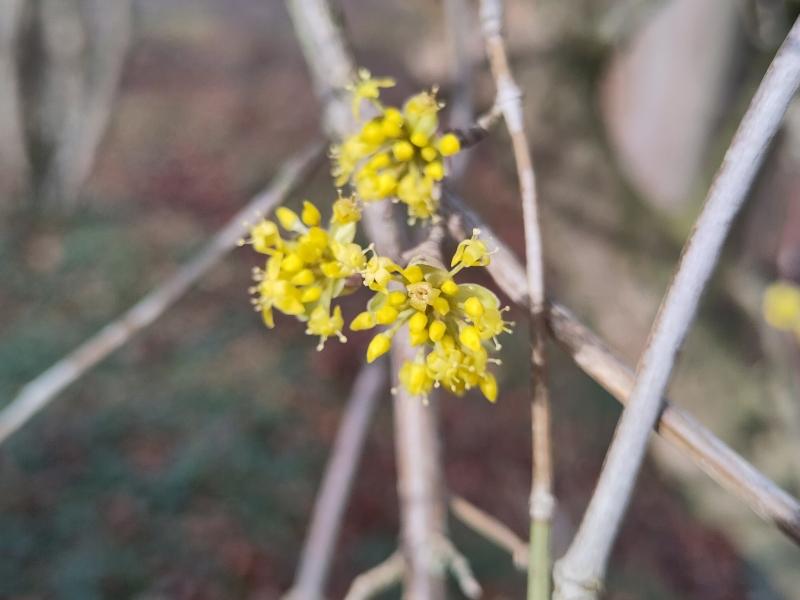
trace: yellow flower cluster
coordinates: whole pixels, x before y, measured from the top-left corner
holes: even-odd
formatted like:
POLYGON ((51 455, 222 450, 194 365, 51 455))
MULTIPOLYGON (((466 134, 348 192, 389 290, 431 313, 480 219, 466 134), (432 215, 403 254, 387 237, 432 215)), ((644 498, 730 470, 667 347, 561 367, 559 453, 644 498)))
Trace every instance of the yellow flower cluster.
POLYGON ((800 341, 800 287, 789 282, 781 281, 771 284, 764 293, 762 308, 764 317, 768 324, 779 330, 793 332, 800 341))
POLYGON ((254 275, 257 284, 251 288, 254 306, 262 313, 265 324, 270 328, 274 326, 273 309, 307 322, 307 333, 320 336, 320 349, 329 337, 336 336, 342 341, 347 341, 342 332, 344 323, 340 307, 331 308, 331 302, 335 298, 358 288, 358 281, 348 281, 353 276, 358 276, 367 261, 362 248, 354 240, 357 223, 361 217, 359 207, 353 198, 340 198, 333 204, 333 213, 327 228, 320 227, 321 214, 313 203, 305 201, 300 215, 284 206, 276 210, 277 222, 291 237, 283 238, 277 224, 265 218, 250 229, 250 237, 242 242, 251 244, 256 251, 269 256, 264 269, 255 268, 254 275))
POLYGON ((351 88, 354 116, 359 122, 360 130, 333 148, 333 173, 337 186, 352 185, 358 197, 365 202, 394 198, 407 205, 410 220, 431 218, 437 211, 441 189, 440 183, 446 174, 445 158, 459 152, 461 148, 458 137, 451 133, 439 134, 438 112, 442 106, 437 100, 434 92, 422 92, 407 100, 401 109, 383 105, 380 101, 380 89, 394 86, 394 80, 387 78, 373 80, 368 71, 361 69, 359 79, 351 88), (372 103, 379 115, 361 123, 360 110, 363 100, 372 103))
POLYGON ((503 320, 499 299, 487 288, 476 284, 456 283, 453 278, 462 268, 488 265, 490 258, 486 247, 475 231, 471 239, 462 241, 452 259, 450 270, 422 262, 415 262, 403 268, 384 257, 372 256, 364 269, 364 283, 375 292, 365 311, 356 316, 350 325, 351 330, 365 330, 381 325, 387 328, 374 336, 368 347, 367 358, 369 363, 389 351, 393 337, 402 327, 407 326, 412 345, 421 347, 415 359, 404 364, 399 373, 400 382, 411 394, 426 397, 433 387, 443 386, 457 396, 477 386, 489 401, 495 402, 497 397, 497 382, 487 365, 500 361, 489 357, 489 349, 498 349, 497 336, 510 330, 509 323, 503 320))

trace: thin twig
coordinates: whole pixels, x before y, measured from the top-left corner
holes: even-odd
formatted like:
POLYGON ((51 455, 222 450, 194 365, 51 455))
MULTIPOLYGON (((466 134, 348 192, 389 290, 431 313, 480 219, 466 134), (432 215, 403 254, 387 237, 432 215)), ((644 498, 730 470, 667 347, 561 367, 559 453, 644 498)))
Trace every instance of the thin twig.
POLYGON ((555 501, 552 488, 553 476, 550 405, 546 377, 546 312, 544 270, 542 254, 542 241, 534 170, 525 130, 520 90, 512 76, 502 35, 503 13, 502 0, 481 0, 481 22, 487 54, 496 86, 496 106, 501 109, 512 143, 516 163, 522 202, 526 258, 526 270, 530 313, 532 422, 532 484, 530 498, 530 512, 531 522, 528 579, 528 600, 550 600, 550 533, 555 501))
MULTIPOLYGON (((435 552, 434 536, 444 534, 444 502, 441 487, 441 462, 434 406, 426 407, 399 389, 394 398, 399 493, 402 529, 402 549, 405 565, 405 595, 416 600, 437 600, 445 595, 442 574, 430 559, 435 552)), ((355 66, 339 29, 333 19, 330 7, 325 0, 288 0, 289 11, 318 96, 324 104, 326 128, 334 139, 340 139, 355 131, 349 103, 343 95, 346 86, 351 83, 355 74, 355 66)), ((382 254, 399 259, 402 246, 400 229, 393 220, 391 204, 385 202, 368 207, 363 218, 368 236, 377 243, 382 254)), ((393 381, 397 380, 400 366, 413 355, 405 335, 400 333, 395 336, 391 353, 393 381)))
POLYGON ((701 294, 718 260, 721 249, 732 222, 746 198, 771 141, 779 127, 783 116, 800 83, 800 18, 793 27, 769 68, 727 152, 709 192, 704 208, 686 244, 674 278, 663 300, 639 364, 629 404, 623 412, 593 495, 573 543, 555 569, 555 600, 594 600, 602 588, 609 555, 629 502, 650 434, 662 408, 662 399, 681 345, 695 316, 701 294))
POLYGON ((462 497, 458 496, 450 496, 450 509, 456 518, 480 535, 509 553, 516 567, 524 572, 527 568, 528 556, 528 544, 518 537, 510 528, 493 516, 479 508, 462 497))
MULTIPOLYGON (((800 545, 800 503, 684 411, 665 400, 656 431, 666 440, 687 456, 702 470, 729 492, 744 502, 753 512, 766 521, 773 524, 796 544, 800 545)), ((550 328, 554 337, 571 355, 578 366, 623 404, 627 404, 633 385, 633 370, 609 350, 604 342, 561 305, 553 303, 548 311, 550 328)), ((446 194, 445 208, 450 212, 448 226, 454 238, 459 239, 474 228, 479 228, 496 248, 487 270, 500 288, 518 305, 527 306, 523 267, 510 249, 493 235, 489 226, 452 194, 446 194)))
POLYGON ((324 592, 336 542, 340 529, 358 463, 362 454, 367 431, 379 398, 386 392, 387 375, 385 366, 381 364, 363 366, 356 379, 342 418, 314 507, 309 528, 301 555, 295 583, 287 597, 308 600, 318 600, 324 597, 324 592))
POLYGON ((403 555, 400 551, 396 551, 383 562, 358 576, 354 579, 346 595, 344 600, 366 600, 375 596, 401 582, 407 569, 403 555))
POLYGON ((280 203, 321 155, 320 144, 314 144, 286 162, 271 183, 269 187, 255 197, 223 227, 196 256, 168 279, 149 293, 119 318, 107 325, 96 334, 23 387, 16 398, 0 411, 0 444, 39 411, 45 407, 62 391, 103 359, 130 340, 135 334, 151 324, 188 290, 195 282, 234 247, 247 230, 245 221, 260 213, 265 213, 280 203))
POLYGON ((482 596, 482 589, 475 576, 467 559, 455 546, 450 540, 442 536, 437 543, 440 559, 447 567, 455 579, 463 595, 471 599, 476 599, 482 596))

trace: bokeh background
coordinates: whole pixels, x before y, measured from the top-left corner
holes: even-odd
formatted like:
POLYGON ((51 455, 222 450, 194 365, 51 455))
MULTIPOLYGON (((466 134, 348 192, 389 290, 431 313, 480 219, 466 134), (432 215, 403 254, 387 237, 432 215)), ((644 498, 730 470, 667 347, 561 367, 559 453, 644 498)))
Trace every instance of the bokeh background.
MULTIPOLYGON (((0 18, 0 247, 0 405, 11 401, 21 386, 115 317, 186 261, 266 182, 288 156, 319 136, 320 114, 284 4, 277 0, 23 0, 24 19, 13 40, 8 12, 0 18), (9 110, 7 97, 16 76, 21 104, 9 110)), ((245 248, 226 258, 160 320, 75 384, 0 448, 0 597, 19 600, 127 598, 158 599, 278 598, 291 584, 313 499, 350 385, 362 359, 367 337, 317 352, 300 324, 284 318, 269 332, 249 306, 247 290, 255 257, 245 248)), ((511 58, 522 87, 542 197, 548 272, 552 292, 634 365, 681 247, 738 120, 799 6, 778 0, 573 0, 507 1, 511 58)), ((800 492, 800 409, 797 392, 798 352, 794 342, 764 328, 758 308, 763 287, 778 277, 800 280, 800 113, 793 107, 733 235, 684 352, 670 393, 673 399, 792 493, 800 492)), ((800 599, 800 552, 673 450, 655 442, 611 562, 609 599, 800 599)), ((447 485, 525 534, 530 471, 525 316, 512 310, 519 327, 505 343, 498 405, 474 396, 441 398, 441 420, 447 485)), ((451 57, 442 1, 334 1, 360 64, 399 79, 392 100, 437 83, 446 102, 452 95, 451 57)), ((554 345, 552 375, 559 515, 555 535, 557 550, 564 550, 591 493, 620 408, 554 345)), ((398 526, 390 402, 386 398, 369 435, 332 572, 331 597, 341 597, 354 575, 385 559, 396 546, 398 526)), ((500 128, 473 150, 458 189, 519 254, 523 252, 515 172, 505 133, 500 128)), ((505 555, 453 520, 451 536, 469 558, 489 598, 520 598, 525 580, 505 555)), ((493 94, 480 43, 475 4, 466 2, 474 106, 487 109, 493 94)), ((291 198, 326 202, 336 196, 324 165, 291 198)))

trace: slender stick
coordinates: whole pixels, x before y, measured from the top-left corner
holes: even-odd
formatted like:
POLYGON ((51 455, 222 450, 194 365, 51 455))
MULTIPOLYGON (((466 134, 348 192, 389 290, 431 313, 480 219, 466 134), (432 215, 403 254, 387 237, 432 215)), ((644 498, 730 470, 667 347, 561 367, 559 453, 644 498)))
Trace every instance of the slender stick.
POLYGON ((518 173, 522 204, 525 239, 527 281, 530 313, 532 421, 532 483, 530 499, 530 513, 531 521, 528 578, 528 600, 550 600, 550 532, 555 502, 552 489, 553 475, 550 405, 546 379, 546 307, 541 235, 534 169, 526 136, 520 91, 511 74, 502 33, 503 8, 501 0, 481 0, 481 22, 488 58, 496 86, 496 106, 501 110, 511 138, 518 173))
MULTIPOLYGON (((417 600, 436 600, 444 596, 443 573, 434 560, 428 560, 437 552, 433 542, 444 533, 444 502, 441 486, 441 464, 436 423, 436 411, 399 390, 394 399, 398 480, 402 529, 401 544, 405 565, 405 596, 417 600)), ((354 80, 355 68, 339 29, 333 20, 330 7, 325 0, 288 0, 289 11, 318 95, 324 104, 326 128, 336 140, 353 132, 354 126, 349 104, 343 94, 345 87, 354 80)), ((401 232, 392 219, 391 203, 380 203, 365 211, 364 223, 368 236, 379 245, 382 254, 399 260, 401 249, 401 232)), ((391 354, 394 381, 404 360, 408 358, 410 349, 403 341, 403 334, 395 336, 391 354)))
POLYGON ((356 577, 345 596, 345 600, 366 600, 375 596, 401 582, 407 569, 403 555, 400 551, 396 551, 386 559, 386 560, 356 577))
POLYGON ((674 365, 677 353, 694 318, 701 294, 717 262, 723 244, 734 218, 743 204, 772 139, 800 82, 800 20, 798 20, 770 66, 727 152, 710 190, 703 210, 685 247, 675 275, 660 308, 638 367, 629 403, 622 415, 589 506, 576 536, 566 554, 556 565, 554 600, 591 600, 597 598, 602 588, 609 555, 631 495, 652 428, 656 423, 663 404, 662 399, 674 365))
MULTIPOLYGON (((794 542, 800 545, 800 503, 738 454, 687 413, 665 400, 656 432, 683 453, 727 491, 741 500, 762 519, 773 524, 794 542)), ((634 380, 633 370, 609 350, 603 342, 564 307, 554 303, 548 312, 550 328, 555 339, 571 354, 577 365, 624 405, 628 403, 634 380)), ((454 238, 462 239, 466 232, 478 227, 488 239, 493 240, 495 251, 487 270, 500 288, 516 303, 523 306, 527 305, 527 294, 524 283, 524 270, 513 252, 493 235, 489 226, 452 194, 445 195, 445 205, 450 214, 448 226, 454 238)))
POLYGON ((454 516, 477 533, 509 553, 515 565, 523 571, 527 569, 528 557, 528 544, 521 539, 507 526, 496 518, 460 496, 450 496, 450 509, 454 516))
POLYGON ((309 528, 301 556, 294 586, 286 597, 308 600, 322 600, 324 592, 336 542, 340 529, 358 463, 362 454, 366 433, 378 401, 386 389, 387 377, 385 366, 380 364, 363 366, 356 379, 342 418, 314 507, 309 528))
POLYGON ((16 398, 0 411, 0 444, 48 404, 63 390, 140 331, 151 324, 184 294, 204 274, 234 248, 247 229, 244 221, 260 213, 265 213, 279 204, 322 155, 319 144, 314 144, 286 162, 268 187, 256 196, 221 229, 201 251, 170 278, 149 293, 119 318, 107 325, 96 334, 23 387, 16 398))

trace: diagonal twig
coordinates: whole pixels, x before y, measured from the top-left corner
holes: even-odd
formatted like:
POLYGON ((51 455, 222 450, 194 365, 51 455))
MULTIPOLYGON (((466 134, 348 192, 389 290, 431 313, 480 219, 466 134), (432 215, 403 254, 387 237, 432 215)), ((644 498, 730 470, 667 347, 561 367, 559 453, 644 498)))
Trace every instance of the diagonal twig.
POLYGON ((294 586, 285 597, 307 600, 317 600, 323 598, 336 540, 338 536, 358 463, 362 454, 367 431, 379 399, 386 392, 387 376, 385 366, 377 363, 363 366, 356 379, 342 418, 314 507, 308 531, 301 556, 294 586))
POLYGON ((511 556, 516 567, 524 571, 527 569, 528 555, 528 544, 518 537, 510 528, 493 516, 468 501, 462 497, 455 495, 450 498, 450 509, 454 516, 467 526, 499 547, 507 551, 511 556))
POLYGON ((726 154, 708 194, 705 205, 685 246, 675 275, 661 305, 639 364, 630 400, 619 422, 594 493, 577 534, 566 554, 557 564, 554 574, 556 585, 554 600, 591 600, 597 598, 602 588, 609 555, 631 495, 652 428, 655 424, 662 408, 662 399, 681 345, 695 316, 702 292, 718 260, 721 249, 733 220, 744 202, 772 139, 800 82, 800 21, 798 19, 770 66, 726 154))
MULTIPOLYGON (((659 421, 656 426, 657 433, 685 454, 702 470, 729 492, 741 500, 762 519, 773 524, 800 546, 800 503, 684 411, 665 400, 659 421)), ((569 352, 576 364, 624 405, 628 402, 634 379, 633 370, 610 351, 602 341, 566 309, 554 302, 548 312, 550 328, 555 339, 569 352)), ((456 239, 461 239, 467 231, 478 227, 487 238, 493 240, 495 252, 487 269, 499 287, 516 303, 523 306, 527 304, 523 267, 512 251, 492 234, 490 227, 453 195, 449 194, 444 197, 446 208, 450 214, 447 225, 456 239)))
POLYGON ((481 22, 487 55, 496 86, 496 107, 502 112, 512 143, 520 187, 525 238, 526 269, 529 303, 531 354, 530 382, 532 401, 531 405, 533 454, 532 459, 532 482, 530 498, 530 515, 531 519, 528 579, 528 600, 549 600, 551 560, 550 555, 550 532, 554 509, 550 400, 547 384, 546 347, 546 313, 544 267, 542 255, 542 239, 534 169, 525 129, 520 90, 512 75, 502 34, 503 8, 502 0, 481 0, 481 22))
POLYGON ((48 404, 61 392, 107 356, 130 340, 135 334, 151 324, 176 301, 204 274, 234 247, 248 228, 244 222, 255 214, 267 212, 280 203, 322 154, 320 144, 314 144, 286 162, 268 187, 256 196, 221 229, 201 251, 170 278, 149 293, 119 318, 108 325, 23 387, 16 398, 0 411, 0 444, 48 404))
POLYGON ((381 563, 356 577, 353 581, 346 595, 344 600, 366 600, 375 596, 401 582, 407 569, 405 560, 402 553, 398 550, 381 563))

